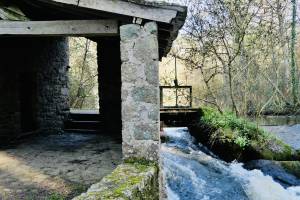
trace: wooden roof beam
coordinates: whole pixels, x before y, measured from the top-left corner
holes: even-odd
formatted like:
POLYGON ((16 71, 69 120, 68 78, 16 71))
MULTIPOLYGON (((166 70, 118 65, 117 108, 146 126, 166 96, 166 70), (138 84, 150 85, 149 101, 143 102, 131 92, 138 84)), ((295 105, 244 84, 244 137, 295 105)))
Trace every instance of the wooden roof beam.
POLYGON ((119 26, 117 20, 77 20, 55 21, 10 21, 0 20, 0 36, 6 35, 9 36, 83 36, 87 37, 100 36, 115 36, 119 35, 119 26))
POLYGON ((134 3, 126 1, 116 0, 39 0, 37 1, 54 4, 62 6, 70 5, 82 8, 97 10, 109 13, 113 13, 126 16, 136 17, 148 20, 165 23, 171 23, 173 19, 175 19, 179 11, 167 7, 151 5, 146 5, 134 3))

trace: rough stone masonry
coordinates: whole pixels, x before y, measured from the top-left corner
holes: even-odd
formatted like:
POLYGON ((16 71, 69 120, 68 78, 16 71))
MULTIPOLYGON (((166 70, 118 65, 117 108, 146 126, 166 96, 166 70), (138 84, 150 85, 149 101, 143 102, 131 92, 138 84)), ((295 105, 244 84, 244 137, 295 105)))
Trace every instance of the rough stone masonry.
POLYGON ((121 56, 122 64, 121 68, 122 88, 122 125, 123 147, 123 153, 124 159, 131 158, 140 158, 152 161, 158 162, 159 158, 159 147, 160 143, 159 130, 159 75, 159 51, 157 34, 158 30, 156 22, 150 22, 142 26, 135 24, 124 25, 120 27, 121 47, 121 56))
POLYGON ((0 38, 1 45, 0 50, 1 57, 0 78, 0 91, 1 95, 0 102, 0 142, 4 142, 12 138, 18 137, 20 134, 39 130, 42 133, 52 132, 56 133, 62 129, 64 119, 69 110, 68 97, 69 99, 68 88, 68 81, 67 66, 69 65, 68 50, 68 42, 67 38, 61 37, 56 37, 26 38, 21 37, 17 38, 0 38))

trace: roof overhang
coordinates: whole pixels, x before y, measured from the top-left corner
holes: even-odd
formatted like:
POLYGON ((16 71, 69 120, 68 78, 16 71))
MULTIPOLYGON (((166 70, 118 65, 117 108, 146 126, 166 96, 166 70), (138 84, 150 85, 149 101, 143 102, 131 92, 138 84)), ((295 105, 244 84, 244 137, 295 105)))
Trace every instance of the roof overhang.
MULTIPOLYGON (((186 7, 173 4, 163 3, 157 3, 149 1, 139 0, 131 0, 127 1, 123 0, 19 0, 13 1, 11 0, 7 2, 14 2, 25 14, 30 20, 64 20, 111 19, 118 20, 120 24, 126 24, 133 23, 134 19, 140 18, 143 24, 149 21, 154 21, 158 23, 159 52, 161 57, 166 56, 170 50, 173 42, 177 37, 179 30, 184 24, 187 13, 187 9, 186 7)), ((6 0, 0 0, 1 2, 6 0)))

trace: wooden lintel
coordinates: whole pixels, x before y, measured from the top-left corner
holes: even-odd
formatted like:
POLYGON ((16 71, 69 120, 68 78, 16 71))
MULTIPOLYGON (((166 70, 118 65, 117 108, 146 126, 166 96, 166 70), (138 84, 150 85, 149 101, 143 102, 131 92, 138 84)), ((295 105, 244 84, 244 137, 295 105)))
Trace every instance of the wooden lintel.
POLYGON ((88 37, 95 36, 117 36, 119 33, 119 28, 117 20, 79 20, 57 21, 6 21, 2 20, 0 23, 0 36, 6 35, 17 36, 84 36, 88 37))

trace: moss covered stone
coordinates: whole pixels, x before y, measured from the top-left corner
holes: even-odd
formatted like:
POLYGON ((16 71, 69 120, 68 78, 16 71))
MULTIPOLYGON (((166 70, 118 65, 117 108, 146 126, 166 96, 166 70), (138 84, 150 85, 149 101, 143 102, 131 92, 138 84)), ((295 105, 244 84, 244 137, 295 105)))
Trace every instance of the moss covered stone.
POLYGON ((212 151, 223 159, 227 161, 237 160, 242 161, 246 161, 259 159, 276 160, 282 161, 283 160, 295 160, 299 158, 299 155, 289 146, 274 136, 259 128, 258 125, 241 118, 238 118, 231 113, 224 113, 222 114, 211 108, 204 107, 200 109, 201 116, 198 123, 189 127, 191 134, 202 143, 209 147, 212 151))
POLYGON ((158 169, 155 164, 142 162, 127 162, 127 163, 120 165, 109 175, 103 178, 101 182, 93 185, 91 187, 87 192, 73 199, 74 200, 112 200, 116 199, 121 200, 139 200, 143 199, 152 200, 157 200, 159 195, 158 186, 158 169))
POLYGON ((279 183, 283 186, 285 187, 298 186, 300 183, 300 162, 298 161, 282 161, 262 160, 254 160, 249 162, 245 163, 244 167, 249 170, 258 169, 260 170, 266 175, 272 176, 274 180, 275 181, 279 183))
POLYGON ((300 161, 284 161, 280 162, 281 166, 288 172, 292 174, 298 178, 300 179, 300 161))

